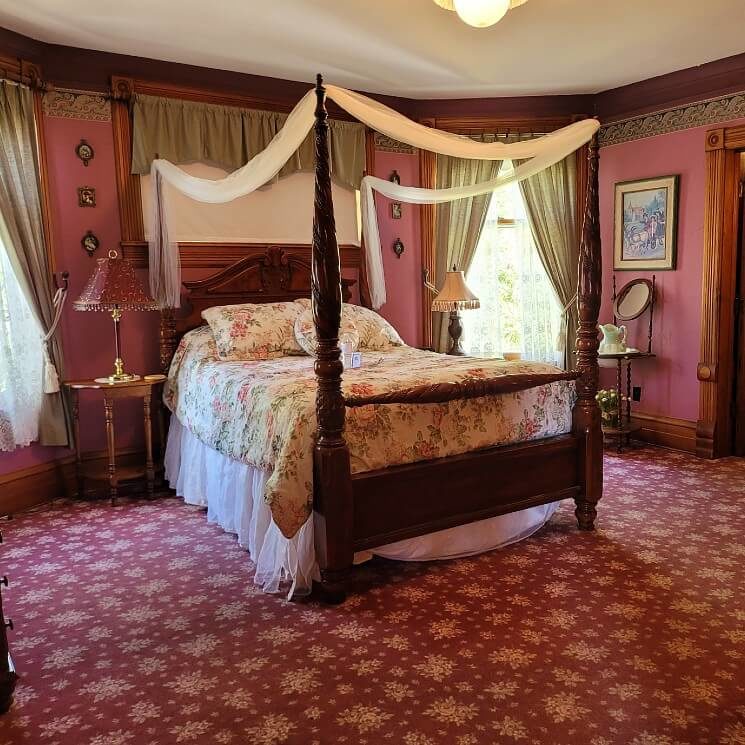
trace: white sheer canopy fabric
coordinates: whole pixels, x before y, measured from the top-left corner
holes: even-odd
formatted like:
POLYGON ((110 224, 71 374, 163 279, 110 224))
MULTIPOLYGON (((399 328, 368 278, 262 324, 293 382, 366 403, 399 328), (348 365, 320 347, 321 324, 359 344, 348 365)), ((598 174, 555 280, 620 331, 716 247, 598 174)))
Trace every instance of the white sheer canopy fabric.
MULTIPOLYGON (((590 140, 600 126, 596 119, 583 120, 539 138, 518 142, 478 142, 466 137, 424 126, 405 117, 386 106, 363 95, 328 84, 326 95, 370 128, 415 147, 454 157, 490 160, 520 160, 525 161, 509 175, 468 187, 434 190, 403 186, 372 176, 364 177, 361 187, 362 228, 367 250, 366 261, 373 307, 379 308, 386 300, 382 255, 373 190, 395 200, 418 204, 440 203, 487 193, 507 183, 527 178, 558 162, 590 140)), ((287 118, 285 125, 266 148, 242 167, 220 180, 203 179, 190 175, 174 164, 164 160, 155 160, 152 164, 152 236, 149 242, 151 292, 162 307, 177 307, 180 299, 180 267, 177 247, 170 238, 167 208, 163 186, 164 180, 194 200, 215 204, 227 202, 255 191, 273 178, 301 144, 314 124, 315 93, 312 89, 300 101, 287 118)))

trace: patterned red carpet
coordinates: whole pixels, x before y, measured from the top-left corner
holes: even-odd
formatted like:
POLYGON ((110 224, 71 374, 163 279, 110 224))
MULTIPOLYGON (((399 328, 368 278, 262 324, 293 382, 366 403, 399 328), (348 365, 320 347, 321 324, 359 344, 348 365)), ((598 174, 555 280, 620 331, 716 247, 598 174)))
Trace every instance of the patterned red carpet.
POLYGON ((511 548, 469 560, 427 565, 378 564, 358 572, 359 592, 340 608, 294 603, 256 593, 250 581, 250 565, 232 537, 207 524, 204 514, 174 499, 150 503, 63 505, 7 523, 0 559, 12 582, 4 597, 17 629, 9 635, 21 678, 14 709, 0 720, 0 743, 99 745, 210 743, 265 745, 329 743, 410 745, 504 743, 634 743, 638 745, 745 743, 745 462, 732 460, 713 463, 662 451, 644 450, 607 458, 606 496, 600 510, 600 530, 592 536, 577 532, 568 504, 538 536, 511 548))

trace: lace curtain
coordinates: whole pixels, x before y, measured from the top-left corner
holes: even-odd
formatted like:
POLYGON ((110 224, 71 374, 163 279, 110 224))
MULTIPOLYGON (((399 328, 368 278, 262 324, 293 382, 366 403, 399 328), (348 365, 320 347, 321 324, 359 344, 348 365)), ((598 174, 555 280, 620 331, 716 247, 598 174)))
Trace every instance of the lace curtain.
POLYGON ((0 242, 0 451, 11 451, 20 446, 26 446, 39 437, 39 418, 42 402, 42 379, 43 359, 41 330, 22 293, 10 265, 4 245, 0 242))
MULTIPOLYGON (((563 363, 563 354, 557 341, 561 325, 562 310, 533 239, 524 201, 518 185, 513 184, 494 193, 474 259, 467 274, 468 285, 481 301, 481 309, 462 312, 466 353, 480 357, 495 357, 507 352, 520 352, 523 359, 559 364, 563 363)), ((508 160, 502 169, 508 172, 512 167, 508 160)))

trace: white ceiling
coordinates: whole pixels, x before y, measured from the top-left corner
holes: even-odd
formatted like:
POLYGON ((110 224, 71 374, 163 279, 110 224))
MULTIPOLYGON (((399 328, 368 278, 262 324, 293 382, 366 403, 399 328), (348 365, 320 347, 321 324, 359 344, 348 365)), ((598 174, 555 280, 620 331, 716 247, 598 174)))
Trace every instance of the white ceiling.
POLYGON ((102 0, 0 0, 0 26, 49 42, 310 82, 320 70, 328 81, 367 91, 420 98, 571 93, 593 93, 745 51, 745 0, 533 0, 511 12, 496 26, 483 30, 467 27, 451 12, 440 9, 430 0, 102 0))

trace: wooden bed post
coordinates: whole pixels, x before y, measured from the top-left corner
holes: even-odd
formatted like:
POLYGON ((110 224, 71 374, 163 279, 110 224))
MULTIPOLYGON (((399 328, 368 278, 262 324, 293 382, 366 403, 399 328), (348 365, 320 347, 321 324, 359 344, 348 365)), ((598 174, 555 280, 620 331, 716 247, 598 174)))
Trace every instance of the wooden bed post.
POLYGON ((327 114, 324 101, 325 93, 322 83, 322 76, 318 74, 316 87, 317 103, 315 114, 315 189, 311 282, 313 316, 317 337, 315 368, 317 384, 316 402, 317 434, 314 452, 314 500, 317 556, 321 567, 323 596, 327 602, 342 602, 345 596, 345 583, 353 562, 353 498, 349 451, 343 436, 345 417, 345 404, 341 386, 342 365, 338 340, 342 304, 340 260, 336 237, 330 176, 327 114))
POLYGON ((598 359, 598 321, 601 298, 602 276, 602 262, 599 219, 598 140, 596 134, 588 148, 588 180, 579 259, 578 303, 579 323, 576 346, 577 350, 577 367, 583 376, 576 382, 577 398, 573 413, 573 431, 580 440, 579 459, 581 493, 576 498, 576 516, 581 530, 593 530, 596 516, 596 506, 602 495, 603 481, 603 446, 600 413, 595 397, 598 389, 599 372, 598 359))

